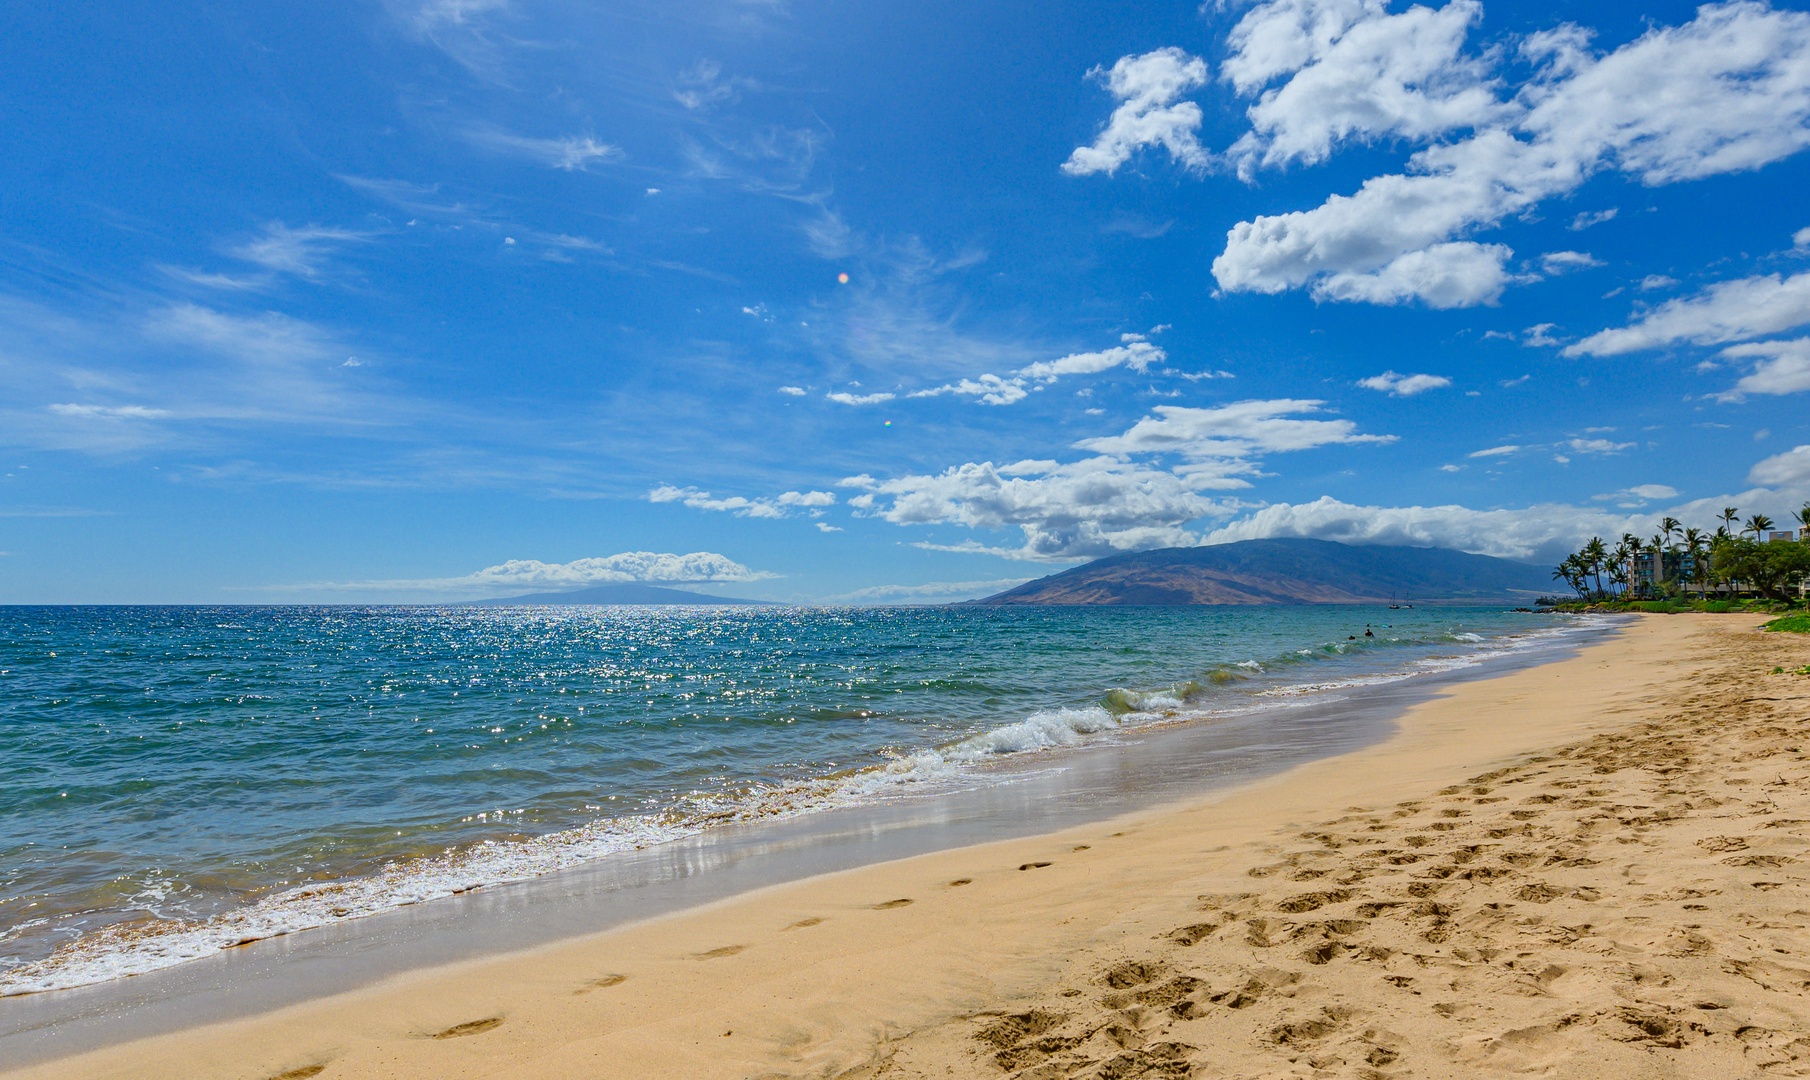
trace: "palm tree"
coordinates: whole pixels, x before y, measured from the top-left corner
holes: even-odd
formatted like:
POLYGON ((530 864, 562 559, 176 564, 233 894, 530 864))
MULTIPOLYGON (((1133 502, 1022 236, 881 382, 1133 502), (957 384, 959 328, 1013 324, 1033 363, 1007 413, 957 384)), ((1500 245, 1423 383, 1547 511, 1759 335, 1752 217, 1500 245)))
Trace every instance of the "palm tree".
POLYGON ((1582 599, 1586 594, 1586 584, 1583 572, 1579 566, 1580 559, 1578 555, 1574 554, 1566 557, 1552 573, 1553 579, 1564 580, 1582 599))
POLYGON ((1748 518, 1742 531, 1750 531, 1754 533, 1756 542, 1764 540, 1766 531, 1772 529, 1774 521, 1764 514, 1755 513, 1748 518))
POLYGON ((1804 530, 1810 531, 1810 502, 1806 502, 1794 516, 1804 530))
MULTIPOLYGON (((1693 527, 1683 529, 1683 539, 1684 551, 1688 553, 1691 567, 1689 578, 1691 582, 1699 585, 1700 597, 1703 593, 1703 584, 1706 567, 1702 555, 1702 550, 1706 544, 1705 537, 1701 529, 1693 527)), ((1806 504, 1805 511, 1810 513, 1810 504, 1806 504)))
MULTIPOLYGON (((1681 523, 1675 518, 1668 516, 1662 519, 1661 527, 1667 551, 1672 549, 1672 536, 1681 529, 1681 523)), ((1665 576, 1665 569, 1663 557, 1656 553, 1654 566, 1656 582, 1662 584, 1665 576)))
POLYGON ((1734 526, 1739 513, 1737 507, 1725 507, 1721 513, 1720 518, 1724 523, 1724 528, 1732 535, 1735 531, 1734 526))
POLYGON ((1615 564, 1623 568, 1619 578, 1612 576, 1612 581, 1618 580, 1624 587, 1624 592, 1632 588, 1633 584, 1632 575, 1633 561, 1640 549, 1639 541, 1630 534, 1624 533, 1612 553, 1612 558, 1615 564))
POLYGON ((1581 554, 1591 574, 1595 579, 1596 591, 1599 595, 1603 594, 1601 575, 1609 559, 1609 553, 1603 540, 1599 537, 1593 537, 1585 546, 1581 554))

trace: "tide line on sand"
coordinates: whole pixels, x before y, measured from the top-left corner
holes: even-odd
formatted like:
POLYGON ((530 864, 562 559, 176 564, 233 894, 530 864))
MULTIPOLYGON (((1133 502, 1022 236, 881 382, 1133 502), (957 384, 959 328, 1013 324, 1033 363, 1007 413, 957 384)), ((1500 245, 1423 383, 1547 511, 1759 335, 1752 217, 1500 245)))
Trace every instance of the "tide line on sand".
POLYGON ((264 1016, 101 1050, 16 1073, 30 1077, 722 1076, 975 1076, 1398 1075, 1793 1075, 1810 1067, 1805 988, 1810 986, 1810 939, 1800 913, 1810 901, 1810 680, 1787 673, 1810 660, 1810 640, 1759 634, 1746 617, 1674 616, 1644 620, 1572 659, 1465 685, 1409 711, 1393 740, 1215 797, 1049 835, 927 855, 779 886, 694 911, 521 954, 420 973, 264 1016))

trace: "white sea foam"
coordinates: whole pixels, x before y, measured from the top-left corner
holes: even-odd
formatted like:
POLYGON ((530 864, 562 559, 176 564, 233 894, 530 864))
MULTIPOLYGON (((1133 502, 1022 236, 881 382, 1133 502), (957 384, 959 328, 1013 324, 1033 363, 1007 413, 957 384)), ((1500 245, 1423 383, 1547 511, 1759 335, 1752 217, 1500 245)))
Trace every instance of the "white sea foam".
MULTIPOLYGON (((669 813, 612 818, 529 839, 489 841, 438 856, 391 863, 370 876, 283 891, 206 919, 165 919, 143 924, 115 924, 84 935, 45 958, 0 972, 0 996, 62 989, 155 971, 240 945, 500 884, 532 878, 614 854, 681 839, 721 824, 775 819, 892 797, 933 792, 986 776, 984 765, 1007 758, 1080 746, 1136 728, 1248 713, 1260 705, 1219 701, 1209 707, 1189 700, 1196 686, 1141 692, 1118 690, 1107 696, 1121 712, 1095 706, 1048 709, 938 748, 901 754, 884 764, 845 774, 694 799, 669 813)), ((1473 634, 1450 635, 1453 640, 1488 645, 1464 653, 1421 658, 1398 670, 1268 687, 1255 694, 1279 704, 1296 704, 1313 695, 1472 666, 1604 625, 1599 619, 1488 640, 1473 634)), ((153 881, 138 899, 157 903, 168 898, 169 883, 153 881)), ((1249 660, 1237 667, 1260 672, 1263 665, 1249 660)), ((1345 643, 1334 643, 1333 652, 1345 653, 1345 643)))

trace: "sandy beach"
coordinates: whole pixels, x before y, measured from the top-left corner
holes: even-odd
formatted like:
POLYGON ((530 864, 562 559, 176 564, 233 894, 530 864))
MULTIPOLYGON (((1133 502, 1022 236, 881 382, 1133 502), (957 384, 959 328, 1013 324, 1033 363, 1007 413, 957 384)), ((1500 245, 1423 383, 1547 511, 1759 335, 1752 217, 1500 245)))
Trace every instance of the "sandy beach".
POLYGON ((38 1078, 566 1077, 1569 1076, 1810 1075, 1810 899, 1804 852, 1810 833, 1810 773, 1805 757, 1810 677, 1772 671, 1810 663, 1810 640, 1761 634, 1752 616, 1649 617, 1569 660, 1467 684, 1410 711, 1388 742, 1214 797, 1037 838, 959 849, 797 882, 610 933, 409 976, 262 1016, 131 1043, 4 1074, 38 1078))

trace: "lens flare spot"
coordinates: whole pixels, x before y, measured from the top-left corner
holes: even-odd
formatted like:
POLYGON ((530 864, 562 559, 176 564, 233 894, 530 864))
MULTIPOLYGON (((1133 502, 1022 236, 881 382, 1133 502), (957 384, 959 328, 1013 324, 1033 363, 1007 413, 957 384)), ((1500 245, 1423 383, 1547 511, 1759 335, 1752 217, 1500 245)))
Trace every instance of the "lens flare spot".
POLYGON ((838 274, 837 279, 840 284, 847 284, 850 279, 848 273, 844 272, 838 274))

